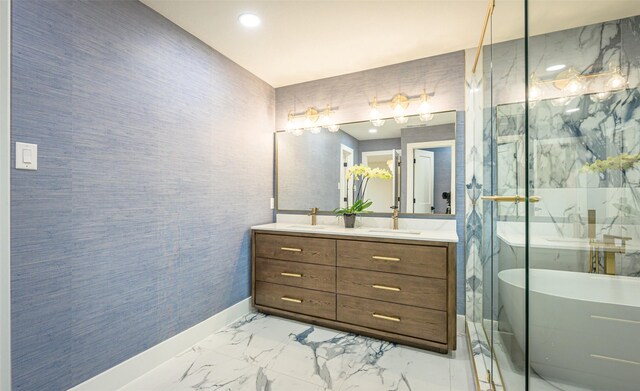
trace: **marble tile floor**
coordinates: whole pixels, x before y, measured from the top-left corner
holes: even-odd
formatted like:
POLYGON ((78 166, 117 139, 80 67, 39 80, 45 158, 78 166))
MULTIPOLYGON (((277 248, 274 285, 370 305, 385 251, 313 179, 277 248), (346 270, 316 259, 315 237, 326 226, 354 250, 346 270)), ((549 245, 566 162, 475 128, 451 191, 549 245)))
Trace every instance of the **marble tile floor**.
POLYGON ((346 391, 350 390, 381 391, 474 391, 475 387, 466 339, 463 333, 458 333, 458 350, 447 355, 430 352, 356 335, 258 313, 251 313, 123 387, 120 391, 209 390, 233 391, 240 390, 271 391, 346 391))

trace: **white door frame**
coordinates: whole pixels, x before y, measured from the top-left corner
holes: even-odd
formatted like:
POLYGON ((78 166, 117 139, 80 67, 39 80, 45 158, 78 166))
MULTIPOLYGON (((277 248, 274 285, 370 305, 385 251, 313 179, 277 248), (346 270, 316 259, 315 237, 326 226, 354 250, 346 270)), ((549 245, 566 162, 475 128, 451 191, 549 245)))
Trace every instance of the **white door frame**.
POLYGON ((391 155, 392 157, 394 150, 381 150, 379 151, 370 151, 362 152, 362 156, 361 160, 363 165, 368 165, 368 157, 370 156, 387 155, 391 155))
POLYGON ((353 196, 349 189, 344 189, 346 170, 343 165, 343 161, 344 152, 349 153, 351 158, 351 165, 355 164, 355 160, 354 149, 351 148, 341 143, 340 148, 340 167, 339 175, 340 181, 338 185, 340 192, 340 197, 339 204, 341 208, 346 206, 344 199, 345 197, 349 200, 353 201, 353 196))
POLYGON ((455 216, 455 166, 456 162, 455 155, 455 140, 447 140, 445 141, 419 142, 417 143, 407 143, 406 147, 407 151, 406 165, 407 167, 407 177, 406 181, 407 185, 406 204, 407 213, 413 213, 414 176, 414 150, 419 149, 430 148, 451 147, 451 214, 455 216))
POLYGON ((11 20, 10 16, 11 0, 0 0, 0 26, 2 26, 0 45, 0 86, 4 86, 0 90, 0 390, 11 390, 10 322, 10 178, 10 66, 11 20))

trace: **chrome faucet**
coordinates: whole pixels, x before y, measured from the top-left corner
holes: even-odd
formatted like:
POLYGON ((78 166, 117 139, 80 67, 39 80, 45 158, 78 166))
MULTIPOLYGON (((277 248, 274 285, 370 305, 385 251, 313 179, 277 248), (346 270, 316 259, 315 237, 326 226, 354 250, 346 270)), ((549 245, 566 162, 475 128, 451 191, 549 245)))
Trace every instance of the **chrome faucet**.
POLYGON ((398 221, 399 213, 398 208, 399 207, 395 206, 390 207, 393 209, 392 219, 393 223, 393 230, 398 230, 398 221))
POLYGON ((311 217, 311 225, 313 226, 317 225, 317 213, 319 209, 316 207, 312 207, 309 214, 311 217))

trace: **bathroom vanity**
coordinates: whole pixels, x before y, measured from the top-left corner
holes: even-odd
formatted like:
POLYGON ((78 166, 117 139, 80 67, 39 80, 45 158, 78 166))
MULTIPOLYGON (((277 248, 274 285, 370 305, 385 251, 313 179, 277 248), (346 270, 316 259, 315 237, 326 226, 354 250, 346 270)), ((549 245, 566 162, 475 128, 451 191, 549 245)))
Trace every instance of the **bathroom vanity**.
POLYGON ((398 231, 364 228, 348 229, 326 226, 320 227, 275 223, 252 227, 252 298, 254 307, 259 311, 319 325, 445 353, 456 349, 456 278, 455 233, 416 231, 398 231))

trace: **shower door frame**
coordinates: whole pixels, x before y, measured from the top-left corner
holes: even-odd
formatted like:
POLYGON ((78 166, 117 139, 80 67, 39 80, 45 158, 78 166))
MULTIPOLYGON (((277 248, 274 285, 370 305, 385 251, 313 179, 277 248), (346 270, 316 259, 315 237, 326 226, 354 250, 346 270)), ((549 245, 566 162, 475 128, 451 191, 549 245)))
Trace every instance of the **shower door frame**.
POLYGON ((11 347, 10 330, 10 207, 10 102, 11 26, 11 0, 0 0, 0 25, 2 29, 0 33, 0 87, 0 138, 0 390, 11 390, 11 360, 10 351, 11 347))

